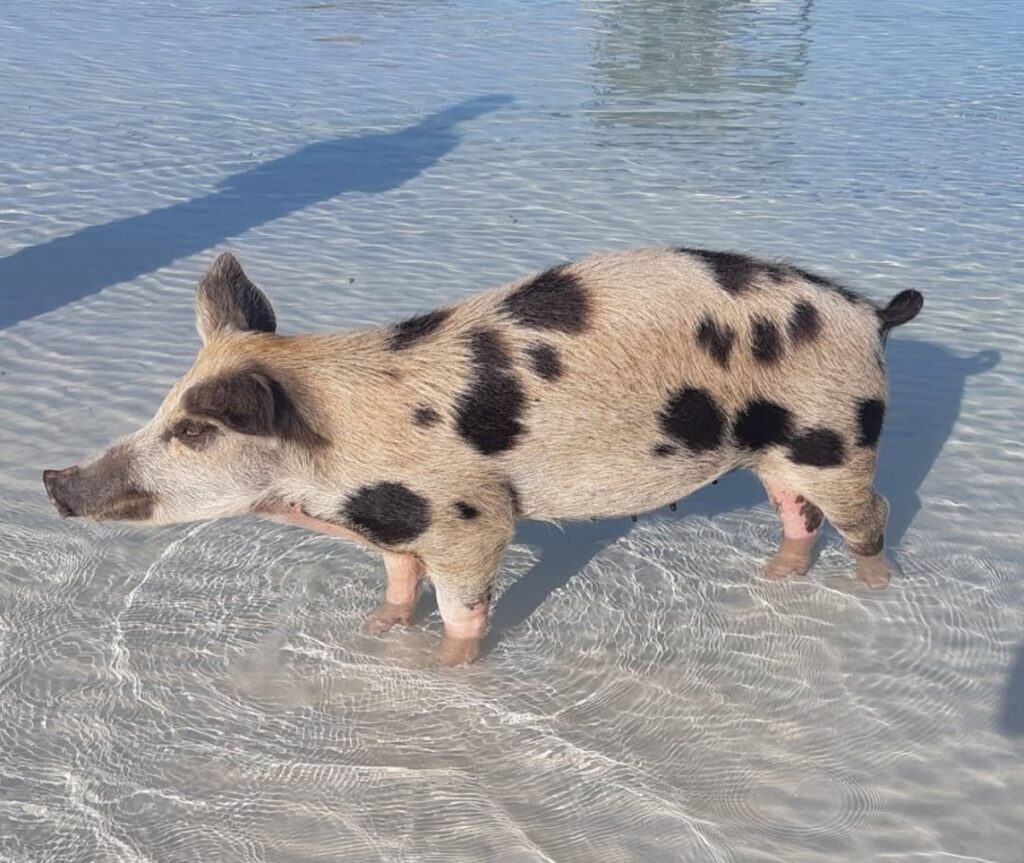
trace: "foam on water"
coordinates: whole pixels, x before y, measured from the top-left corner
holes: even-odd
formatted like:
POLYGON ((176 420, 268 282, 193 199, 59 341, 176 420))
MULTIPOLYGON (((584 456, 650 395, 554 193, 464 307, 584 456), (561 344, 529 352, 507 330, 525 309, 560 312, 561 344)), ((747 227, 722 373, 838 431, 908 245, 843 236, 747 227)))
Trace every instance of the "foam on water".
POLYGON ((1024 495, 1022 311, 1022 10, 1015 4, 815 4, 793 0, 539 3, 424 2, 188 2, 172 4, 12 4, 0 19, 0 100, 6 129, 0 167, 0 856, 13 861, 624 861, 1019 860, 1024 824, 1024 596, 1020 518, 1024 495), (882 299, 910 287, 926 293, 925 312, 889 342, 892 404, 883 438, 878 485, 892 502, 890 543, 905 572, 886 592, 865 591, 831 532, 809 577, 778 586, 757 577, 777 540, 776 520, 754 479, 737 475, 637 524, 522 525, 502 573, 486 660, 470 668, 439 672, 427 662, 441 625, 429 595, 418 628, 375 638, 359 631, 382 586, 379 562, 332 539, 250 519, 152 530, 58 522, 41 489, 39 469, 70 463, 144 421, 196 350, 190 291, 214 252, 230 246, 272 298, 286 332, 394 319, 584 252, 657 243, 727 247, 789 257, 882 299))

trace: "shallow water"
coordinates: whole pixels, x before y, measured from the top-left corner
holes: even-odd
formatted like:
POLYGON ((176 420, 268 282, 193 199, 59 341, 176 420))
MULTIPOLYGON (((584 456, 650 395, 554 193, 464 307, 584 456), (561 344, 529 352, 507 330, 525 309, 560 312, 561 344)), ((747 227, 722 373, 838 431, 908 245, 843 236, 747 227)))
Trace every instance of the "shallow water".
POLYGON ((1024 8, 1015 3, 828 3, 725 0, 493 4, 474 2, 6 4, 0 18, 0 434, 0 858, 13 861, 623 861, 1020 860, 1024 820, 1024 591, 1020 521, 1024 492, 1022 312, 1024 8), (774 516, 753 479, 738 475, 638 524, 523 525, 502 574, 488 658, 474 667, 440 673, 425 664, 441 624, 428 598, 420 627, 378 639, 358 632, 382 585, 378 562, 334 540, 248 519, 149 531, 57 521, 38 481, 41 467, 69 463, 144 421, 196 350, 190 290, 215 251, 231 247, 272 297, 287 332, 389 320, 584 252, 657 243, 709 245, 791 257, 882 299, 911 286, 926 293, 925 313, 889 342, 893 402, 883 439, 879 486, 894 506, 889 541, 906 574, 883 593, 861 588, 834 533, 807 579, 776 586, 757 577, 777 538, 774 516))

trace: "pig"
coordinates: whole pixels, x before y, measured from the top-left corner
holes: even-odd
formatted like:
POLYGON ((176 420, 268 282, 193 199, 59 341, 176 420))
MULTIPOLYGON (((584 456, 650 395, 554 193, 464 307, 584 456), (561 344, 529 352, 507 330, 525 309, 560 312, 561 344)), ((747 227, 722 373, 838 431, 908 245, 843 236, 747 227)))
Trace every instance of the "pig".
POLYGON ((360 542, 382 554, 387 577, 383 599, 366 619, 372 632, 410 623, 423 579, 432 580, 444 626, 438 657, 449 665, 475 660, 486 627, 495 576, 518 519, 566 520, 619 517, 669 505, 730 471, 745 467, 760 479, 781 520, 782 543, 764 570, 770 580, 805 575, 824 518, 839 532, 856 563, 857 576, 870 588, 884 588, 896 568, 883 548, 888 503, 872 486, 887 397, 883 349, 889 330, 913 319, 924 305, 921 293, 905 289, 883 308, 842 285, 794 265, 735 253, 686 248, 650 248, 590 256, 390 325, 321 334, 279 335, 272 305, 229 252, 219 255, 198 284, 194 310, 202 345, 190 370, 173 385, 152 420, 83 464, 43 473, 45 489, 60 515, 164 524, 256 514, 360 542))

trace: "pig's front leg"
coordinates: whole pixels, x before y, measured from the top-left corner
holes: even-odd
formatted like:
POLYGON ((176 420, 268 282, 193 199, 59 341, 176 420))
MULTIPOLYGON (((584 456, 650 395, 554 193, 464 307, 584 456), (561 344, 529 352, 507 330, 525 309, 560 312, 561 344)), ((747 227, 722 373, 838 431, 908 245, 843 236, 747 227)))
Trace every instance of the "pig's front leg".
POLYGON ((384 560, 387 579, 384 599, 367 616, 366 622, 367 630, 375 634, 382 634, 396 624, 408 625, 411 621, 417 600, 424 569, 422 561, 413 554, 388 551, 369 542, 359 534, 346 527, 307 515, 300 504, 289 504, 273 498, 260 503, 254 510, 260 514, 280 522, 352 540, 380 551, 384 560))
POLYGON ((421 581, 424 574, 424 566, 421 560, 413 554, 384 551, 383 556, 387 579, 384 599, 367 615, 366 625, 369 632, 381 635, 396 624, 410 625, 419 595, 421 581))

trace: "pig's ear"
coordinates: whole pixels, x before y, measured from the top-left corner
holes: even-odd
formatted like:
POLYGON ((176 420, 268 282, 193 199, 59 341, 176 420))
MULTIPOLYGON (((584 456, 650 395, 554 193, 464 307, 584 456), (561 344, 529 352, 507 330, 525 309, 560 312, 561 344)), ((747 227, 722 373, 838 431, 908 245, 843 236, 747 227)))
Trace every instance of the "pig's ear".
POLYGON ((204 343, 208 342, 218 333, 228 331, 249 331, 274 332, 276 328, 275 314, 268 299, 247 277, 237 259, 230 253, 223 253, 212 264, 198 286, 195 299, 196 321, 198 332, 204 343))
POLYGON ((196 383, 186 391, 183 397, 183 408, 190 413, 215 419, 234 431, 249 435, 274 436, 312 448, 325 445, 326 441, 312 427, 291 396, 278 381, 263 372, 254 370, 243 370, 196 383))

